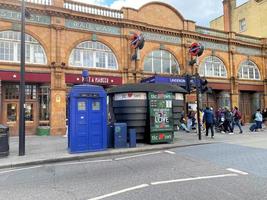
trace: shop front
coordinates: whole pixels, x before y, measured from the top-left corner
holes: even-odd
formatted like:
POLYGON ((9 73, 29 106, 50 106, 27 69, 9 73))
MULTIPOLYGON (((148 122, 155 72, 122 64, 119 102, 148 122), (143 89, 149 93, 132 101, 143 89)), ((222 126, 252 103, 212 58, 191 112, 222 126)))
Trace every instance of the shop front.
MULTIPOLYGON (((35 134, 38 126, 44 124, 49 125, 50 89, 50 74, 41 73, 43 74, 35 73, 26 73, 25 76, 25 126, 26 134, 29 135, 35 134)), ((18 135, 19 129, 19 72, 14 72, 2 71, 0 76, 1 82, 1 119, 0 123, 8 126, 10 135, 14 136, 18 135)))
POLYGON ((248 123, 252 121, 252 116, 256 111, 257 109, 261 109, 261 111, 264 107, 264 89, 263 85, 254 85, 240 84, 239 87, 239 107, 242 114, 242 120, 246 123, 248 123))

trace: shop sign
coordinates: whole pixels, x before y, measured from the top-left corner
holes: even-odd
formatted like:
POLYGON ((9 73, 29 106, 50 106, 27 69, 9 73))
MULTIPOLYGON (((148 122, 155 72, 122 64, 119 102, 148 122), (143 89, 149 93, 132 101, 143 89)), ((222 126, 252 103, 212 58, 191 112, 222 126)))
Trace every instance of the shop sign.
POLYGON ((172 133, 173 129, 172 108, 172 93, 156 93, 150 92, 149 95, 149 105, 150 125, 150 131, 151 137, 150 135, 151 142, 155 143, 158 142, 163 142, 168 138, 168 140, 172 138, 166 137, 169 133, 168 132, 172 133))
POLYGON ((149 40, 156 41, 165 42, 177 44, 181 44, 181 38, 179 37, 171 36, 164 34, 153 33, 147 32, 145 32, 143 33, 145 40, 149 40))
POLYGON ((172 141, 173 137, 173 136, 172 132, 160 132, 156 133, 151 133, 150 136, 150 141, 151 143, 166 142, 172 141))
POLYGON ((147 98, 147 97, 146 93, 123 93, 119 94, 115 94, 114 96, 114 100, 116 101, 123 100, 146 100, 147 98))
MULTIPOLYGON (((99 85, 118 85, 122 84, 122 79, 121 77, 105 76, 89 76, 89 83, 99 85)), ((73 83, 78 84, 82 83, 82 79, 81 75, 75 74, 67 74, 65 75, 66 83, 73 83)))
POLYGON ((121 29, 119 27, 103 25, 89 22, 78 21, 69 19, 66 19, 65 26, 68 28, 78 29, 88 31, 98 32, 102 33, 106 33, 110 34, 119 35, 121 34, 121 29))
MULTIPOLYGON (((17 11, 5 9, 0 9, 0 18, 5 19, 19 21, 21 20, 21 13, 17 11)), ((40 24, 50 25, 51 23, 51 18, 50 16, 42 15, 31 13, 30 19, 26 18, 26 22, 32 22, 40 24)))

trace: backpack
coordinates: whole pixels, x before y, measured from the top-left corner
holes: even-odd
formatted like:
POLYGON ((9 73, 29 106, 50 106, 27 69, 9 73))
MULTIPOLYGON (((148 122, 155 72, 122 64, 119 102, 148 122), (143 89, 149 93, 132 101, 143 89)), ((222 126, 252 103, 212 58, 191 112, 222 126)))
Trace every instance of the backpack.
POLYGON ((237 109, 235 116, 237 119, 241 119, 242 117, 241 112, 238 110, 237 109))

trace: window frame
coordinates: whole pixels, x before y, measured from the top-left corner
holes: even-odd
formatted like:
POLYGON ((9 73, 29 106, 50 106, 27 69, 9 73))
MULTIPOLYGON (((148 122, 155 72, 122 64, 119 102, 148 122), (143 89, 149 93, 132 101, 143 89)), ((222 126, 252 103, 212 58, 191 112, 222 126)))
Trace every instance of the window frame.
MULTIPOLYGON (((0 63, 1 62, 20 63, 20 46, 21 41, 20 40, 20 32, 7 30, 9 31, 0 31, 0 63), (9 60, 4 58, 9 57, 9 60), (6 46, 10 46, 7 49, 6 46), (1 53, 1 48, 3 49, 1 53), (3 59, 1 59, 2 55, 3 59)), ((25 34, 25 62, 26 64, 30 64, 47 65, 47 57, 43 47, 42 46, 39 42, 30 35, 29 34, 25 34), (41 59, 36 55, 38 54, 42 54, 42 58, 41 59), (37 61, 42 59, 42 62, 37 62, 37 61)))
POLYGON ((239 20, 239 32, 245 32, 247 29, 246 19, 244 18, 243 18, 239 20))
POLYGON ((199 72, 200 76, 207 77, 223 78, 227 78, 228 75, 227 70, 222 60, 215 56, 208 56, 204 58, 199 67, 199 72), (218 66, 218 71, 215 71, 215 67, 217 68, 218 66), (220 75, 215 75, 215 74, 219 74, 220 75), (216 63, 216 67, 215 65, 216 63))
POLYGON ((116 56, 112 50, 109 47, 102 43, 97 41, 85 41, 80 43, 76 46, 76 47, 72 49, 69 59, 69 66, 74 67, 94 69, 119 70, 118 62, 116 56), (88 59, 89 57, 92 58, 92 61, 89 61, 90 65, 91 65, 92 62, 92 66, 87 66, 86 65, 87 61, 84 60, 86 55, 88 59), (75 56, 80 59, 75 61, 75 57, 73 56, 75 56), (110 65, 112 58, 114 62, 111 63, 114 65, 110 65))
POLYGON ((179 63, 173 54, 166 50, 163 50, 159 49, 151 52, 145 57, 143 66, 144 72, 151 73, 169 74, 171 74, 175 73, 180 74, 180 67, 179 63), (163 54, 167 53, 169 58, 168 57, 169 67, 169 72, 165 72, 163 63, 168 59, 164 59, 164 58, 163 54), (160 72, 156 72, 155 70, 154 61, 156 60, 160 60, 160 72), (147 61, 148 59, 151 66, 151 70, 147 70, 145 69, 147 61), (175 72, 171 71, 173 70, 172 63, 173 65, 173 61, 174 61, 177 67, 175 72), (160 56, 155 56, 153 55, 157 53, 159 52, 160 52, 160 56))
POLYGON ((255 63, 250 60, 245 60, 247 61, 244 61, 239 65, 237 77, 239 78, 237 79, 244 80, 261 80, 261 76, 260 71, 258 67, 255 63), (253 71, 253 77, 250 77, 250 72, 251 68, 253 71), (247 73, 246 72, 247 77, 244 77, 244 73, 245 69, 247 73), (256 78, 256 73, 257 75, 258 73, 258 78, 256 78), (256 72, 257 70, 257 73, 256 72))

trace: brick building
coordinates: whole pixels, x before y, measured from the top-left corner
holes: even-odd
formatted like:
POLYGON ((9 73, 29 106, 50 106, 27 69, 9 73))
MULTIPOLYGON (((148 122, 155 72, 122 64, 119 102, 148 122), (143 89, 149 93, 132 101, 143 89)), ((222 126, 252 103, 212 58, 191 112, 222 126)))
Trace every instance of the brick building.
MULTIPOLYGON (((81 83, 81 71, 85 68, 90 69, 90 82, 108 87, 125 83, 139 82, 143 78, 158 74, 166 76, 177 76, 186 73, 191 73, 192 69, 188 65, 189 59, 188 48, 192 42, 201 42, 205 47, 205 52, 199 59, 199 71, 201 76, 205 76, 209 82, 209 86, 213 88, 213 93, 202 96, 203 105, 211 105, 215 108, 226 106, 239 106, 244 114, 244 120, 248 122, 251 114, 256 108, 267 106, 267 79, 266 75, 267 63, 267 43, 266 39, 245 36, 230 32, 225 32, 198 26, 193 21, 184 19, 178 11, 169 5, 157 2, 148 3, 137 10, 130 8, 124 8, 116 10, 64 0, 27 0, 27 8, 31 15, 26 24, 26 115, 26 134, 34 134, 38 125, 49 124, 53 135, 65 133, 66 106, 66 96, 71 85, 81 83), (131 61, 131 53, 129 34, 137 30, 142 31, 146 39, 146 45, 139 53, 137 61, 131 61)), ((18 99, 20 48, 20 0, 0 0, 0 123, 9 125, 12 136, 18 133, 18 99)))
POLYGON ((234 32, 252 36, 260 37, 265 38, 267 37, 267 26, 266 17, 265 13, 267 12, 267 0, 248 0, 244 3, 238 6, 237 5, 236 0, 223 0, 223 15, 215 19, 210 22, 210 27, 214 29, 221 30, 229 32, 234 32))

